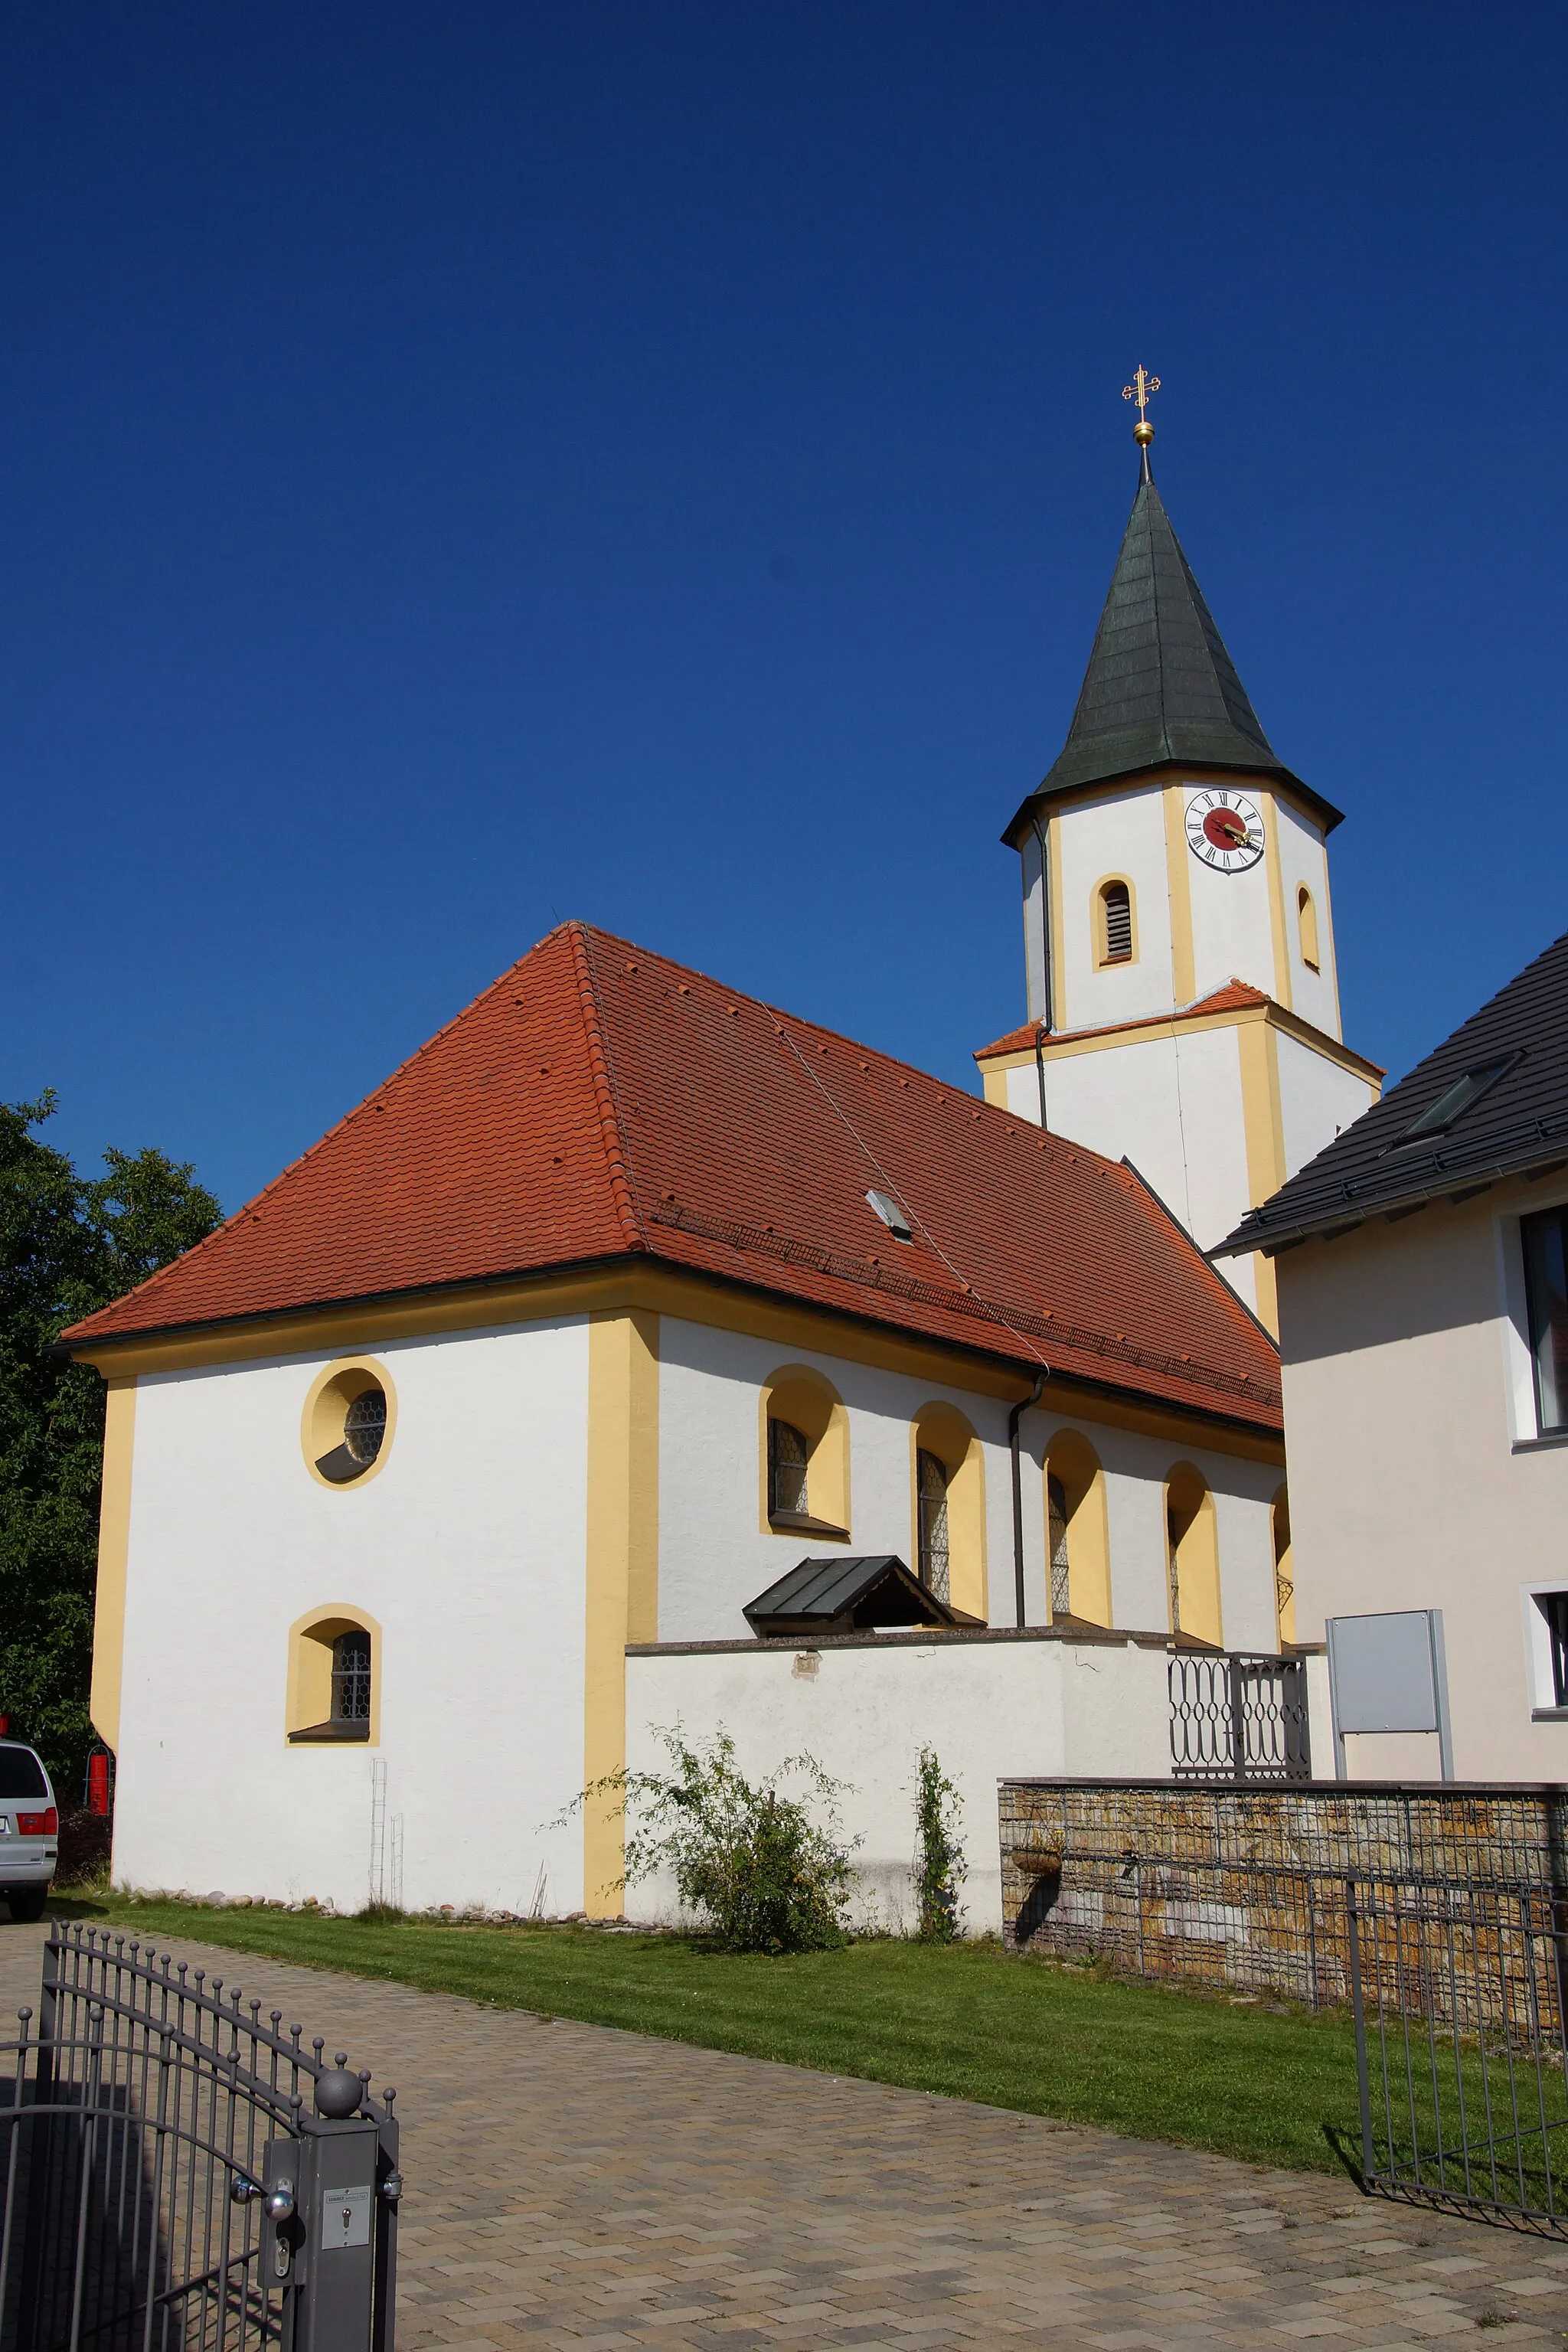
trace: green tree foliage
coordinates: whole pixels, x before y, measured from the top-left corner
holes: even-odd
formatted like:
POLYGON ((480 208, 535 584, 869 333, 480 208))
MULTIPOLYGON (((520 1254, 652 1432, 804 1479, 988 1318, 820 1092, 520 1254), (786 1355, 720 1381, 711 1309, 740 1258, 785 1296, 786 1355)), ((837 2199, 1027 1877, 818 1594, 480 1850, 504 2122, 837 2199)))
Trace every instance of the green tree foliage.
POLYGON ((943 1772, 935 1751, 922 1747, 919 1759, 916 1801, 917 1843, 915 1874, 919 1936, 924 1940, 952 1942, 960 1935, 960 1889, 968 1871, 962 1846, 959 1822, 961 1803, 956 1789, 943 1772))
POLYGON ((733 1739, 722 1728, 702 1747, 692 1747, 677 1729, 658 1732, 673 1768, 667 1772, 618 1771, 585 1793, 616 1795, 629 1815, 624 1885, 669 1873, 684 1904, 707 1920, 717 1943, 726 1950, 773 1955, 826 1948, 845 1940, 845 1910, 853 1882, 850 1852, 837 1840, 835 1802, 840 1788, 809 1755, 789 1758, 758 1785, 749 1782, 737 1767, 733 1739), (826 1828, 814 1822, 804 1799, 784 1795, 779 1783, 791 1775, 802 1780, 829 1818, 826 1828))
POLYGON ((108 1150, 102 1177, 83 1180, 66 1155, 47 1146, 32 1131, 54 1112, 57 1098, 48 1091, 36 1102, 0 1105, 0 1704, 16 1733, 37 1745, 68 1802, 78 1795, 91 1738, 88 1704, 104 1407, 102 1381, 95 1369, 69 1362, 53 1349, 60 1329, 113 1300, 199 1241, 223 1220, 219 1203, 184 1166, 150 1149, 134 1155, 108 1150))

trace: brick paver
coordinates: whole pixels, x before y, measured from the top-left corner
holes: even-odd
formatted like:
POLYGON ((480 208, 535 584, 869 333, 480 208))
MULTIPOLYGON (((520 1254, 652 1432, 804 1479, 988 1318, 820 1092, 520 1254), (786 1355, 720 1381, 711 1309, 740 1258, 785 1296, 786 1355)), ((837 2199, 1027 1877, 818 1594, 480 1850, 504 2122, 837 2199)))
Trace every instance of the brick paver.
MULTIPOLYGON (((875 2345, 931 2352, 987 2343, 1100 2352, 1303 2346, 1401 2352, 1453 2339, 1538 2347, 1568 2343, 1568 2246, 1358 2197, 1349 2182, 1256 2168, 975 2105, 180 1943, 179 1953, 276 2006, 398 2088, 406 2191, 401 2231, 399 2347, 528 2347, 528 2352, 740 2352, 875 2345)), ((0 1927, 0 2008, 35 1997, 41 1930, 0 1927)))

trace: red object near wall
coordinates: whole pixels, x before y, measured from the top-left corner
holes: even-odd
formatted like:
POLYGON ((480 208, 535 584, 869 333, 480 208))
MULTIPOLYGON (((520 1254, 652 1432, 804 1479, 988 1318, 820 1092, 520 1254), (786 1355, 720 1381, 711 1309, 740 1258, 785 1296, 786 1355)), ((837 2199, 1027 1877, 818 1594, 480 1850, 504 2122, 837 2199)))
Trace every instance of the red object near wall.
POLYGON ((88 1809, 94 1815, 108 1816, 110 1810, 109 1757, 104 1751, 92 1753, 89 1759, 88 1788, 88 1809))

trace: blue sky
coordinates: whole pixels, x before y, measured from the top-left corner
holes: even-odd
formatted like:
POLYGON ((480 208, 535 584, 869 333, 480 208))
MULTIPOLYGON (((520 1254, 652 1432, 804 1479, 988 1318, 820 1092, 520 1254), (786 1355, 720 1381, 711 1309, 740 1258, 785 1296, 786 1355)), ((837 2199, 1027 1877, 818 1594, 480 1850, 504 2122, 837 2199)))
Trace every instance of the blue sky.
POLYGON ((1566 405, 1561 226, 1568 23, 1557 6, 1220 7, 668 0, 102 6, 14 9, 0 37, 0 753, 8 815, 3 1093, 60 1092, 54 1138, 89 1162, 105 1142, 165 1147, 237 1206, 553 923, 578 914, 972 1085, 971 1049, 1023 1017, 1016 870, 998 829, 1059 750, 1136 480, 1122 383, 1140 359, 1162 375, 1155 470, 1177 529, 1279 755, 1347 812, 1332 862, 1347 1037, 1399 1072, 1568 923, 1560 413, 1566 405))

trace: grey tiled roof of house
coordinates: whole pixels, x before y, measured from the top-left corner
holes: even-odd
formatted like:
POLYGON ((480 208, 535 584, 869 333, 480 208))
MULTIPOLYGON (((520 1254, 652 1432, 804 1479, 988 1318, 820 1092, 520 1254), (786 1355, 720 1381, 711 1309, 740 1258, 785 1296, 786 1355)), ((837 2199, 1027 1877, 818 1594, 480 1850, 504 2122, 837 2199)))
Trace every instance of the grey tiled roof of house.
POLYGON ((1016 814, 1005 837, 1010 842, 1040 803, 1085 785, 1170 765, 1274 776, 1303 794, 1332 829, 1341 814, 1278 761, 1215 625, 1151 476, 1145 471, 1136 495, 1066 744, 1038 789, 1016 814))
POLYGON ((1342 1231, 1368 1219, 1482 1189, 1500 1177, 1540 1171, 1568 1162, 1568 940, 1565 933, 1267 1202, 1252 1211, 1209 1255, 1236 1255, 1261 1248, 1268 1252, 1310 1235, 1342 1231), (1462 1079, 1486 1072, 1505 1066, 1440 1131, 1401 1141, 1413 1121, 1431 1113, 1462 1079))

